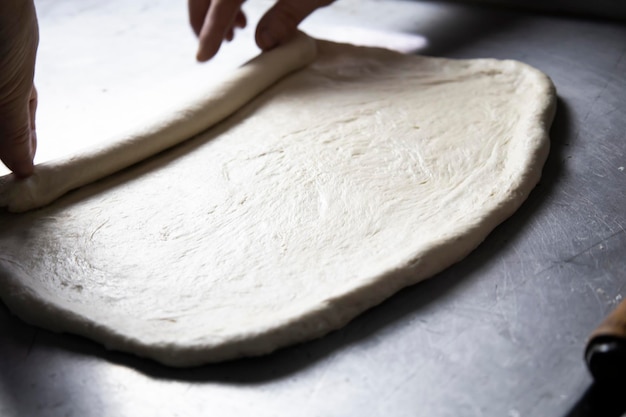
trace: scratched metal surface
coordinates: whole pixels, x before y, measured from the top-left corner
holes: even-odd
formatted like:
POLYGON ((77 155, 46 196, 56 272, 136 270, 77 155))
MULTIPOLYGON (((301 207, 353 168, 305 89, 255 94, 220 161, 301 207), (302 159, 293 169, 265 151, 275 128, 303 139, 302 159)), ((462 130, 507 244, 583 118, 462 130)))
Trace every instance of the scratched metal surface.
MULTIPOLYGON (((494 232, 470 257, 431 280, 405 290, 325 338, 263 357, 186 370, 174 370, 128 355, 108 351, 80 337, 55 334, 26 325, 0 306, 0 416, 193 416, 197 415, 396 416, 532 416, 565 415, 591 382, 581 358, 586 336, 626 292, 626 27, 615 24, 452 4, 348 0, 318 14, 310 23, 311 28, 337 24, 418 34, 425 39, 421 52, 440 56, 515 58, 533 65, 550 74, 559 91, 559 107, 552 131, 552 149, 542 181, 521 210, 494 232)), ((181 57, 194 52, 187 33, 176 28, 185 22, 181 2, 142 0, 135 1, 38 0, 43 39, 62 43, 43 47, 43 60, 61 60, 74 54, 77 67, 89 53, 116 55, 110 63, 162 62, 143 75, 148 79, 173 75, 165 39, 181 36, 181 57), (80 53, 66 53, 62 44, 84 44, 80 53), (111 21, 123 21, 119 28, 111 27, 111 21), (132 47, 132 41, 140 41, 141 48, 132 47)), ((55 77, 74 78, 76 83, 88 82, 89 76, 59 70, 55 77)), ((55 81, 38 74, 43 84, 55 81)), ((109 73, 102 69, 94 77, 109 73)))

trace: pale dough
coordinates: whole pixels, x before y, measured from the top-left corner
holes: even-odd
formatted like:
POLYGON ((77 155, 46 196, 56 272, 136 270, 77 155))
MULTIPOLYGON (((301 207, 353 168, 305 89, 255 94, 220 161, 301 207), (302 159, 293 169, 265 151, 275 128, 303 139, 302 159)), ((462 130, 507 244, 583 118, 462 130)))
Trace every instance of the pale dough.
POLYGON ((24 320, 57 331, 65 331, 87 336, 111 348, 149 357, 171 366, 189 366, 245 356, 265 354, 286 345, 322 336, 406 286, 431 276, 467 255, 489 232, 518 208, 537 182, 549 148, 548 132, 555 106, 555 91, 549 79, 539 71, 516 61, 453 60, 403 55, 385 50, 319 42, 316 62, 283 79, 208 132, 143 163, 71 193, 45 208, 17 215, 0 214, 0 294, 4 302, 24 320))
POLYGON ((11 174, 0 178, 0 207, 7 207, 10 212, 23 212, 47 205, 66 193, 119 171, 188 139, 225 119, 284 76, 311 63, 316 55, 315 41, 300 32, 290 43, 259 56, 239 68, 229 77, 220 81, 184 109, 157 120, 138 131, 131 131, 125 136, 63 159, 37 165, 34 175, 24 180, 16 180, 11 174))

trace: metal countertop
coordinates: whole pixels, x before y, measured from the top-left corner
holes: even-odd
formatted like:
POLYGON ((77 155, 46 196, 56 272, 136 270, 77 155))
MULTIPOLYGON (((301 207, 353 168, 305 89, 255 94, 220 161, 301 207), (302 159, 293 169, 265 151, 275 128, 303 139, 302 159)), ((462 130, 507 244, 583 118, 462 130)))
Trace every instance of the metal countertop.
MULTIPOLYGON (((587 335, 626 294, 626 26, 619 23, 436 2, 346 0, 317 13, 307 24, 311 29, 340 25, 417 34, 425 40, 419 53, 458 58, 492 57, 517 59, 541 69, 553 79, 559 94, 558 109, 551 133, 552 149, 540 184, 517 213, 496 229, 472 255, 430 280, 408 288, 354 320, 350 325, 321 339, 279 351, 268 356, 184 370, 171 369, 130 355, 107 351, 99 345, 77 336, 55 334, 26 325, 0 304, 0 416, 194 416, 198 415, 311 416, 565 416, 592 382, 581 357, 587 335)), ((164 0, 111 1, 77 0, 37 0, 42 36, 41 65, 51 69, 46 75, 37 67, 43 97, 79 94, 53 87, 56 76, 78 83, 109 76, 109 67, 129 67, 123 44, 137 42, 135 62, 160 69, 145 72, 145 77, 174 77, 177 61, 193 58, 194 44, 187 25, 183 2, 164 0), (100 55, 101 68, 90 75, 69 71, 90 54, 100 55), (172 58, 162 40, 180 37, 180 48, 172 58), (63 44, 82 45, 82 53, 64 51, 63 44)), ((96 103, 105 90, 79 88, 96 103)), ((41 111, 62 119, 63 108, 49 109, 43 101, 41 111)))

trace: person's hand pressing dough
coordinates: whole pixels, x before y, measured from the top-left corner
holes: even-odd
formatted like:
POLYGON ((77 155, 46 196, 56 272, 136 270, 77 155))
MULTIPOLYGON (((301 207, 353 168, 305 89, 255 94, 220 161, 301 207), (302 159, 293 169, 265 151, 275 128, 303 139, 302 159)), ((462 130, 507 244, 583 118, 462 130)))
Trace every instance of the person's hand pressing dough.
MULTIPOLYGON (((233 39, 235 30, 246 26, 246 18, 241 8, 244 0, 188 0, 189 16, 191 25, 194 31, 199 38, 199 46, 196 58, 200 61, 206 61, 212 58, 218 51, 223 40, 229 41, 233 39)), ((298 24, 318 8, 329 5, 335 0, 278 0, 265 14, 260 20, 256 29, 256 43, 263 50, 268 50, 289 40, 296 35, 298 24)))
POLYGON ((31 0, 1 0, 0 5, 0 55, 2 59, 0 63, 0 159, 17 177, 27 177, 33 173, 33 160, 36 148, 35 113, 37 102, 37 94, 33 84, 35 60, 38 43, 38 28, 34 5, 31 0))

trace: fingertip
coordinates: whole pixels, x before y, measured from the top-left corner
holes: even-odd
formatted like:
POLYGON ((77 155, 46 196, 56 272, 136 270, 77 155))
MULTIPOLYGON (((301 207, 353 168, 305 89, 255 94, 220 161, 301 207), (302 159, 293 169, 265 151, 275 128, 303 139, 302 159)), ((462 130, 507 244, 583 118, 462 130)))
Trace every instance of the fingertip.
POLYGON ((246 15, 242 12, 240 10, 235 19, 234 26, 242 29, 246 27, 247 25, 247 20, 246 15))
POLYGON ((13 168, 10 168, 16 177, 21 179, 26 178, 30 176, 34 173, 34 165, 33 156, 35 155, 31 155, 20 160, 15 163, 13 168))
POLYGON ((196 60, 199 62, 205 62, 209 59, 204 52, 205 51, 199 50, 198 50, 196 54, 196 60))
POLYGON ((290 4, 280 1, 262 17, 258 24, 256 34, 256 40, 258 47, 265 51, 273 48, 290 40, 296 34, 298 25, 304 17, 302 11, 292 10, 290 4))
POLYGON ((19 179, 24 179, 30 177, 34 172, 34 165, 32 162, 29 164, 21 164, 16 167, 13 171, 14 175, 19 179))
POLYGON ((27 125, 23 130, 26 131, 19 135, 9 135, 12 139, 0 144, 0 158, 7 168, 11 170, 16 177, 20 178, 24 178, 33 174, 34 170, 34 158, 37 146, 36 135, 36 131, 27 125))
POLYGON ((234 29, 232 28, 226 33, 225 38, 225 40, 229 42, 231 42, 234 38, 234 29))
POLYGON ((201 37, 199 47, 196 54, 196 60, 199 62, 205 62, 211 59, 216 54, 219 49, 219 45, 216 47, 209 45, 207 41, 204 41, 201 37))
POLYGON ((274 5, 265 14, 258 23, 256 35, 257 45, 263 50, 267 50, 284 43, 296 36, 298 25, 317 8, 329 5, 334 0, 303 0, 299 1, 285 0, 277 0, 274 5))
POLYGON ((259 30, 256 37, 256 41, 258 46, 264 51, 271 49, 276 46, 278 42, 274 34, 269 30, 265 28, 259 30))
POLYGON ((23 155, 15 156, 6 160, 6 165, 13 173, 16 177, 21 179, 26 178, 32 175, 34 171, 34 166, 32 154, 30 155, 23 155))

